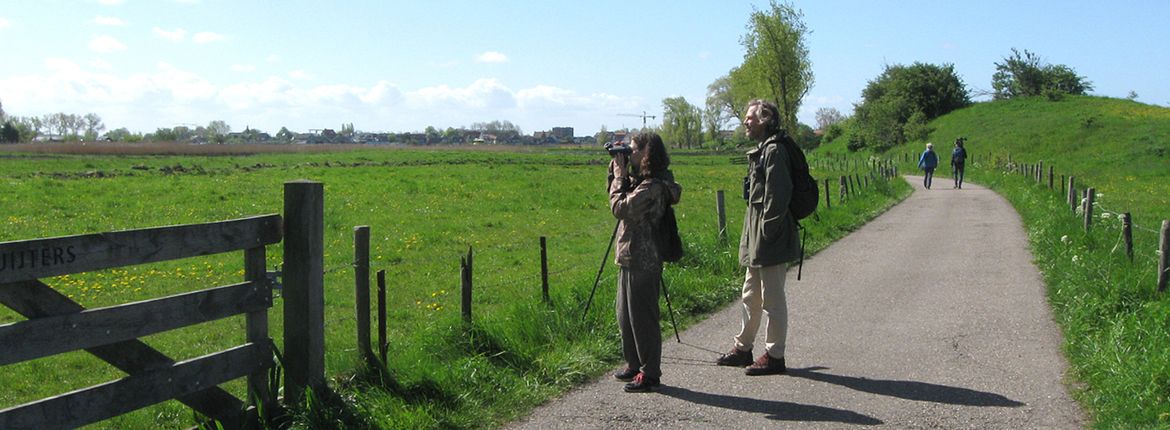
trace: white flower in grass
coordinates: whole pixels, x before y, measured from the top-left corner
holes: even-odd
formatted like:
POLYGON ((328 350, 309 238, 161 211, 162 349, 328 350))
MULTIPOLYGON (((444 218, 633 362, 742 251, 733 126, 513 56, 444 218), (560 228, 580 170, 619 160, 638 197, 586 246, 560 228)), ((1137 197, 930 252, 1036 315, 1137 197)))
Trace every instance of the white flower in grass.
POLYGON ((1095 195, 1096 199, 1099 199, 1103 198, 1104 194, 1102 193, 1096 193, 1095 195))
POLYGON ((1073 263, 1077 263, 1079 261, 1079 257, 1078 255, 1074 255, 1071 260, 1072 260, 1073 263))
POLYGON ((1101 214, 1101 218, 1106 219, 1110 219, 1112 215, 1112 214, 1108 212, 1104 212, 1101 214))
POLYGON ((1071 243, 1070 242, 1070 240, 1068 236, 1067 235, 1063 235, 1060 239, 1061 242, 1065 244, 1071 243))

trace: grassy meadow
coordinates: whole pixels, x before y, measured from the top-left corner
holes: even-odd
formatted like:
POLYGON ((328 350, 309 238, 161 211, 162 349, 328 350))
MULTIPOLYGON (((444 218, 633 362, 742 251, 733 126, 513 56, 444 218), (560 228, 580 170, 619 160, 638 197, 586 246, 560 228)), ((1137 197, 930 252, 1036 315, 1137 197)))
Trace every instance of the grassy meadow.
MULTIPOLYGON (((587 319, 580 318, 614 225, 605 190, 606 154, 594 148, 452 148, 446 149, 346 148, 324 151, 269 150, 197 152, 169 147, 123 148, 90 144, 90 148, 18 146, 0 148, 1 206, 0 241, 5 241, 212 221, 281 212, 283 182, 299 179, 322 181, 325 191, 326 371, 337 399, 316 399, 292 418, 296 427, 453 428, 490 428, 520 416, 534 406, 615 366, 620 354, 612 309, 615 266, 609 260, 587 319), (371 272, 385 269, 388 287, 389 368, 392 379, 383 379, 360 363, 356 351, 353 288, 353 227, 371 226, 371 272), (475 252, 474 324, 466 328, 460 323, 459 262, 470 246, 475 252), (552 304, 541 304, 539 238, 547 236, 552 304)), ((736 299, 741 275, 735 256, 743 209, 737 194, 745 166, 730 163, 732 153, 710 154, 678 150, 672 153, 673 168, 685 191, 677 213, 688 256, 667 268, 666 278, 679 323, 684 326, 736 299), (716 190, 727 190, 728 244, 717 235, 716 190)), ((242 252, 46 279, 48 284, 90 309, 238 282, 243 278, 242 252)), ((0 408, 119 378, 122 373, 80 351, 1 368, 0 408)), ((809 252, 822 248, 909 194, 909 186, 899 181, 878 181, 843 205, 836 200, 809 224, 809 252)), ((243 342, 243 318, 228 319, 146 338, 147 343, 176 359, 191 358, 243 342)), ((94 425, 98 428, 188 427, 194 422, 191 410, 172 401, 94 425)), ((270 313, 272 337, 281 345, 280 298, 270 313)), ((281 264, 281 246, 269 246, 268 267, 281 264)), ((812 173, 824 179, 851 172, 820 167, 812 173)), ((23 319, 0 306, 0 325, 23 319)), ((243 383, 235 380, 224 388, 242 397, 243 383)))
MULTIPOLYGON (((958 136, 968 137, 966 148, 973 158, 967 169, 968 180, 991 187, 1013 203, 1026 225, 1035 262, 1048 283, 1048 300, 1064 333, 1064 349, 1072 367, 1067 381, 1097 428, 1170 428, 1170 297, 1156 291, 1159 230, 1162 220, 1170 219, 1170 109, 1123 100, 1093 97, 1069 97, 1056 102, 1040 98, 977 104, 934 120, 930 138, 944 161, 958 136), (1075 176, 1077 189, 1094 186, 1096 193, 1091 230, 1084 232, 1082 213, 1073 213, 1062 192, 1061 176, 1075 176), (1125 254, 1119 213, 1132 213, 1134 252, 1132 263, 1125 254), (1045 180, 1041 182, 1011 171, 1020 164, 1036 165, 1043 160, 1045 180), (1047 188, 1047 166, 1053 166, 1054 190, 1047 188)), ((913 172, 924 142, 915 142, 894 150, 890 155, 903 161, 902 172, 913 172)), ((949 180, 950 170, 944 164, 936 173, 939 180, 949 180)), ((843 138, 821 149, 844 147, 843 138)))

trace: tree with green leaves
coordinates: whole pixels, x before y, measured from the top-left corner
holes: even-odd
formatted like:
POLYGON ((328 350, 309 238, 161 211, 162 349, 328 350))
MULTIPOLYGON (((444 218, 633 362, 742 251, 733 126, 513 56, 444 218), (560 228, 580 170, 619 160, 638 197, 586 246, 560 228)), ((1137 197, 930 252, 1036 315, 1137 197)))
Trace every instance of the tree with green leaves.
POLYGON ((600 129, 596 136, 596 140, 597 144, 603 146, 609 142, 609 138, 610 134, 605 125, 603 124, 600 129))
POLYGON ((691 105, 683 96, 663 99, 663 122, 661 135, 666 143, 673 143, 678 147, 692 148, 701 142, 702 126, 701 113, 697 107, 691 105))
POLYGON ((815 114, 815 118, 817 129, 823 132, 827 131, 832 126, 843 122, 846 118, 838 109, 831 107, 820 107, 815 114))
POLYGON ((20 140, 20 134, 16 126, 10 121, 3 121, 3 125, 0 128, 0 143, 18 143, 20 140))
POLYGON ((285 127, 283 125, 280 130, 276 133, 275 137, 277 142, 282 143, 291 143, 295 137, 295 134, 285 127))
POLYGON ((1053 65, 1045 63, 1041 57, 1027 50, 1022 53, 1013 47, 1011 56, 1004 58, 1002 63, 995 63, 996 71, 992 78, 993 98, 1000 99, 1045 95, 1052 97, 1064 94, 1077 95, 1084 95, 1093 89, 1092 84, 1084 77, 1077 75, 1073 69, 1064 65, 1053 65))
POLYGON ((911 66, 895 65, 886 67, 883 73, 869 83, 862 93, 862 102, 855 106, 854 121, 854 132, 848 147, 854 151, 868 146, 882 151, 911 140, 924 138, 929 132, 926 125, 929 121, 957 109, 967 106, 971 103, 969 92, 951 64, 940 66, 916 62, 911 66))
POLYGON ((796 116, 804 97, 813 86, 814 78, 806 38, 811 32, 803 21, 803 13, 789 3, 778 4, 772 0, 767 10, 753 10, 747 27, 748 31, 741 39, 741 44, 745 49, 744 63, 729 74, 736 98, 736 104, 743 105, 752 98, 770 99, 777 104, 783 128, 795 130, 797 126, 796 116))
POLYGON ((212 142, 222 144, 226 142, 227 136, 231 131, 231 127, 223 120, 214 120, 209 122, 205 130, 205 138, 208 142, 212 142))

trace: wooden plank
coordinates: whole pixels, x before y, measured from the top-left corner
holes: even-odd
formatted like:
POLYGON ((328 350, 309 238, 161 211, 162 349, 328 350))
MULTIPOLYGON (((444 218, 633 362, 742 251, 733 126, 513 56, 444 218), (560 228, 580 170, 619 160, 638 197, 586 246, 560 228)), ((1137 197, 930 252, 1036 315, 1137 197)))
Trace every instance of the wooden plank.
POLYGON ((271 359, 271 345, 250 343, 227 350, 129 376, 110 382, 2 410, 0 410, 0 428, 16 430, 24 429, 73 428, 113 417, 167 400, 203 390, 221 383, 241 377, 257 369, 266 367, 271 359))
POLYGON ((145 301, 49 317, 37 318, 0 326, 0 345, 8 346, 0 351, 0 366, 77 350, 130 340, 252 311, 264 311, 271 306, 270 297, 263 292, 266 284, 245 282, 236 285, 226 286, 145 301))
POLYGON ((275 243, 281 241, 282 225, 280 215, 265 215, 254 217, 213 223, 184 225, 8 242, 0 242, 0 288, 9 283, 132 265, 227 252, 275 243))
MULTIPOLYGON (((84 308, 40 281, 28 281, 12 284, 0 289, 0 302, 29 319, 65 314, 82 312, 84 308)), ((138 340, 132 340, 86 349, 86 351, 98 358, 131 375, 151 369, 174 365, 174 360, 138 340)), ((214 418, 225 424, 225 428, 239 428, 241 415, 235 411, 243 410, 243 402, 218 387, 209 387, 202 391, 179 397, 177 400, 206 416, 214 418)))
MULTIPOLYGON (((268 369, 259 369, 248 376, 247 382, 250 399, 261 406, 260 411, 271 416, 275 411, 276 399, 269 387, 268 369)), ((263 293, 270 304, 272 299, 272 290, 266 275, 266 248, 261 246, 245 250, 244 255, 245 281, 264 283, 268 286, 263 293)), ((252 343, 271 342, 269 335, 268 314, 266 309, 248 312, 246 319, 246 341, 252 343)))

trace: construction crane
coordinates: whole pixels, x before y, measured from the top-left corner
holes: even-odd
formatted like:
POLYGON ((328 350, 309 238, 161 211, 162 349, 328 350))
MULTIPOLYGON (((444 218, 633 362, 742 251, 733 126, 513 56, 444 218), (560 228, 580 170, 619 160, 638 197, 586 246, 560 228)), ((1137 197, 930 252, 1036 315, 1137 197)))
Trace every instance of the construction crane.
POLYGON ((643 121, 643 129, 647 128, 646 127, 646 122, 647 118, 652 119, 656 119, 656 116, 652 115, 647 115, 645 111, 641 114, 617 114, 620 116, 641 117, 643 121))

